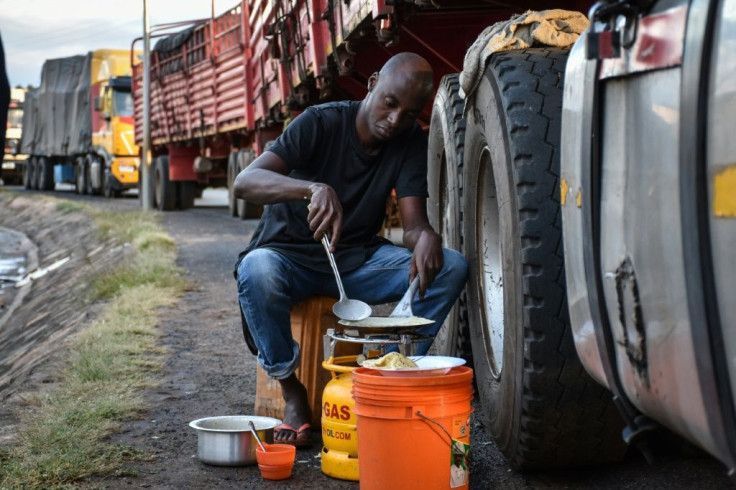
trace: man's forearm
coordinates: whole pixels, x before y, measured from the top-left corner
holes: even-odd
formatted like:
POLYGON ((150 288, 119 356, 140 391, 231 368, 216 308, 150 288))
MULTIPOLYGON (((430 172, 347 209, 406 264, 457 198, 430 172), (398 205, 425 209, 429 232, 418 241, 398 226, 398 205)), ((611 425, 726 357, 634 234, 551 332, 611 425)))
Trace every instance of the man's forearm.
POLYGON ((295 200, 310 200, 312 193, 311 187, 313 182, 296 179, 265 169, 252 169, 244 172, 237 176, 234 185, 234 192, 236 197, 258 205, 262 205, 295 200))

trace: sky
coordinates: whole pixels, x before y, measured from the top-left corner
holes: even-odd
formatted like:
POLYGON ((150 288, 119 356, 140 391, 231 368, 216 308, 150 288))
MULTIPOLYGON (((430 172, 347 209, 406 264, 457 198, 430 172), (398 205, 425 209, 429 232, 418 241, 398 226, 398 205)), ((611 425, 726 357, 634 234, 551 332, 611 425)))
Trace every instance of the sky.
MULTIPOLYGON (((132 41, 143 34, 143 0, 0 0, 0 32, 5 52, 7 73, 11 86, 39 85, 43 60, 83 54, 96 49, 130 49, 132 41)), ((216 16, 239 4, 239 0, 147 0, 150 27, 159 24, 210 17, 213 1, 216 16)), ((139 41, 135 47, 142 50, 143 44, 139 41)))

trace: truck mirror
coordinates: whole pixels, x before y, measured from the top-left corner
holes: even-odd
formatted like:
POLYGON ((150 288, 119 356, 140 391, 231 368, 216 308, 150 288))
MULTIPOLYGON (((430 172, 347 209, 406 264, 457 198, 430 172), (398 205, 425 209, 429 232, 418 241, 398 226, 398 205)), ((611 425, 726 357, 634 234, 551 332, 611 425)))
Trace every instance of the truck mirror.
POLYGON ((102 105, 102 100, 100 96, 95 96, 94 101, 94 110, 99 112, 103 110, 102 105))

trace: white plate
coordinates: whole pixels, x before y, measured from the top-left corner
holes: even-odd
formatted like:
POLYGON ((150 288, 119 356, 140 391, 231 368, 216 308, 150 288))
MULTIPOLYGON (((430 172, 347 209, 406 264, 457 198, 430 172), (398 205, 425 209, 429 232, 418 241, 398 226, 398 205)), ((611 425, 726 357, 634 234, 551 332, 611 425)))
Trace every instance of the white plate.
POLYGON ((370 367, 380 372, 384 376, 394 377, 407 376, 428 376, 445 374, 455 367, 463 365, 467 362, 462 358, 443 356, 407 356, 417 364, 417 367, 407 368, 398 368, 370 367))

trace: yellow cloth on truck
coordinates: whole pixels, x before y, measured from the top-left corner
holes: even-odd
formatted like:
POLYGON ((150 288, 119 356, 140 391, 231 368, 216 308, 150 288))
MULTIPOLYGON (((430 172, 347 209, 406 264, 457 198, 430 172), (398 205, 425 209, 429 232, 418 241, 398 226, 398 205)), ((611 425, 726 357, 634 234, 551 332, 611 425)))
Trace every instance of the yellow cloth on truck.
POLYGON ((483 75, 488 58, 494 53, 502 51, 517 50, 540 46, 565 47, 572 45, 589 25, 589 21, 585 15, 579 12, 559 9, 538 11, 529 11, 488 27, 481 33, 466 53, 463 68, 459 78, 462 93, 467 99, 471 96, 483 75))

